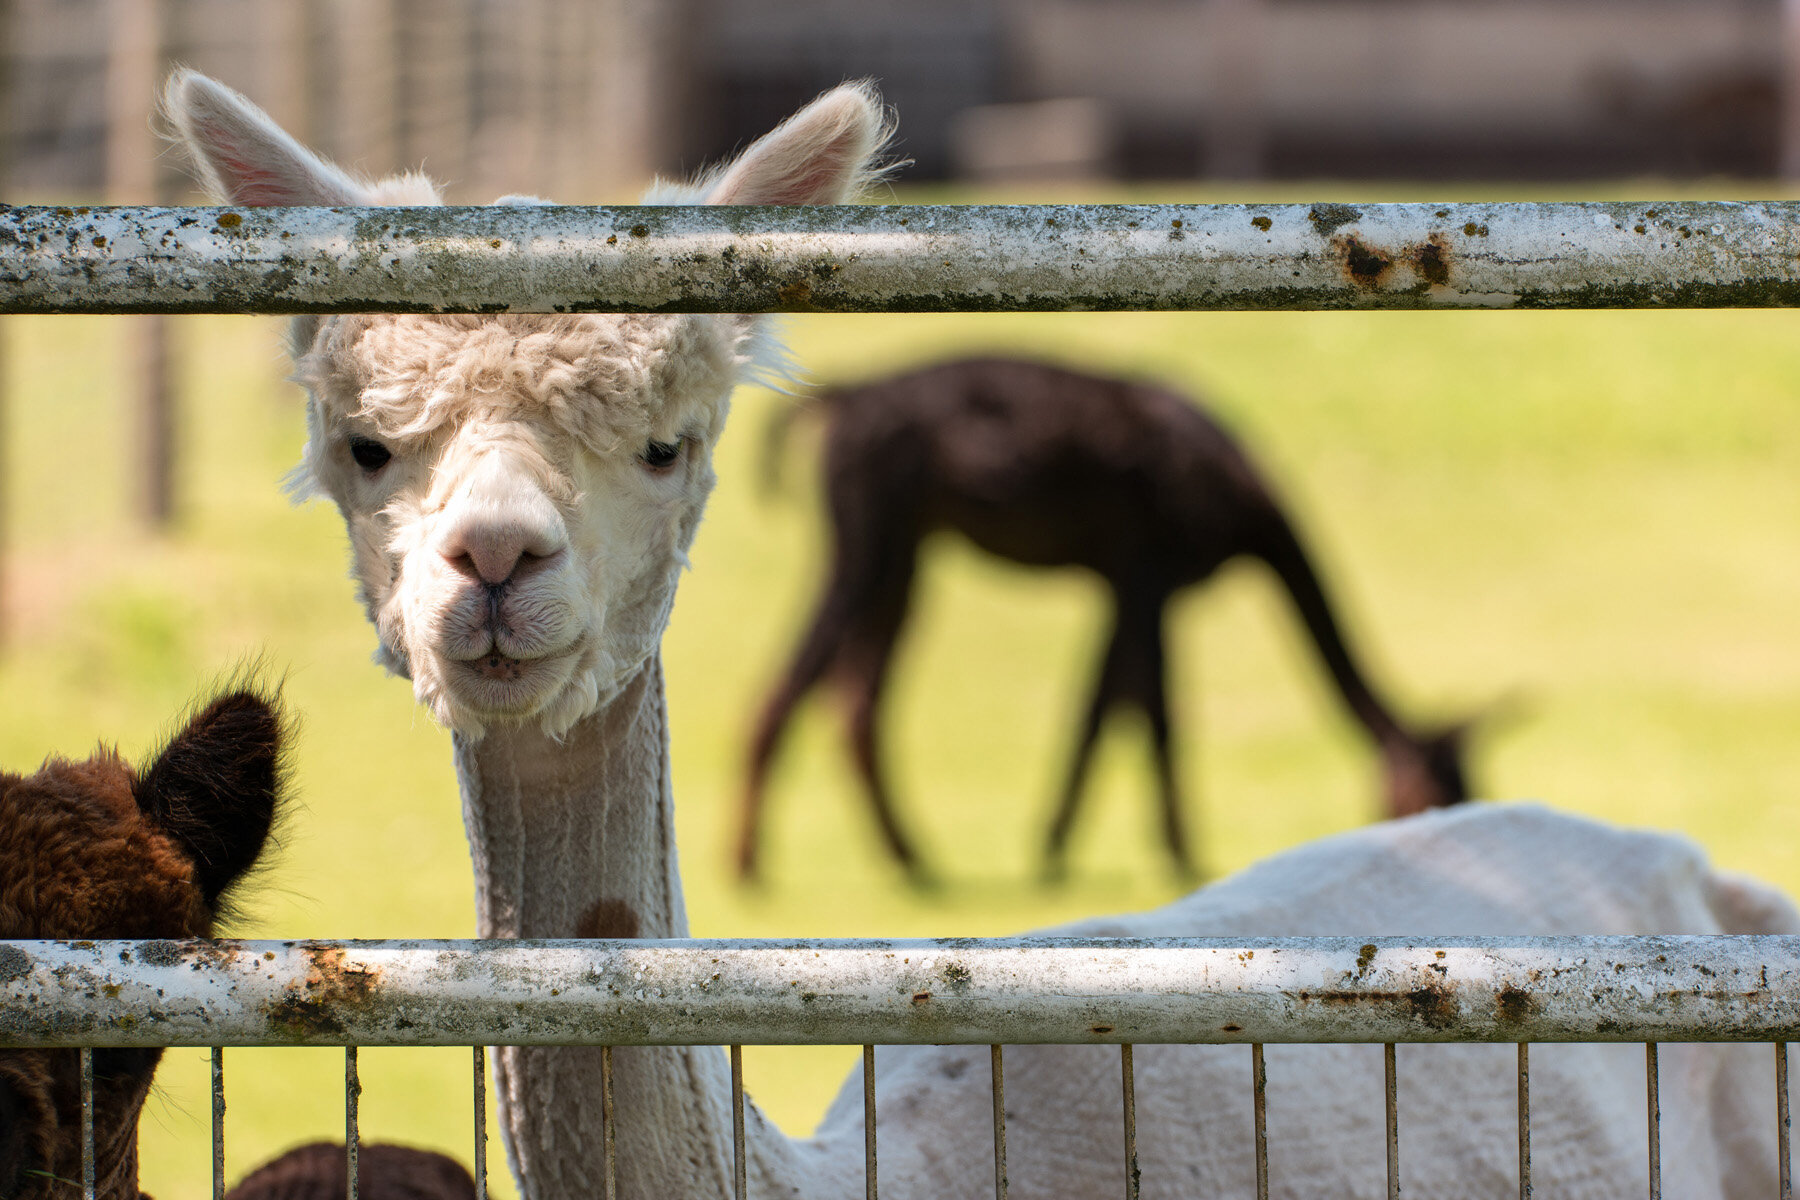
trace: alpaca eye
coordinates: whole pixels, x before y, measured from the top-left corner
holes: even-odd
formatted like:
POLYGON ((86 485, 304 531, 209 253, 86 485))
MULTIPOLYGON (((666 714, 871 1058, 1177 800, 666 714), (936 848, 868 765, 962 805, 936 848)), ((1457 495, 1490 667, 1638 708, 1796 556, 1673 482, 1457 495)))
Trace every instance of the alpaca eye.
POLYGON ((679 438, 672 442, 649 441, 640 459, 646 466, 656 470, 664 469, 672 465, 678 457, 685 440, 679 438))
POLYGON ((389 462, 392 456, 391 451, 379 441, 367 437, 353 436, 349 440, 349 448, 352 457, 359 467, 370 473, 378 471, 389 462))

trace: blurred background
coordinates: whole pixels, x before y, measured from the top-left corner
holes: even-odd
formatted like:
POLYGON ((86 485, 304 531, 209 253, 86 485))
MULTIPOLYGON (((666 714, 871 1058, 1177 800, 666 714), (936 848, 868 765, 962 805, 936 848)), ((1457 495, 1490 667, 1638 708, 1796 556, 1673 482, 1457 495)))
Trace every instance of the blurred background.
MULTIPOLYGON (((368 174, 422 166, 462 203, 525 190, 579 203, 629 201, 653 174, 680 175, 732 151, 841 78, 874 76, 899 117, 897 202, 1768 198, 1790 195, 1795 167, 1794 13, 1775 0, 515 0, 0 0, 0 196, 13 203, 199 202, 152 128, 151 100, 171 63, 188 63, 248 93, 302 140, 368 174)), ((1800 590, 1800 320, 1782 311, 1669 313, 1300 313, 793 317, 787 338, 809 380, 852 382, 969 352, 1017 353, 1166 383, 1210 404, 1274 478, 1381 685, 1419 723, 1500 711, 1477 731, 1471 762, 1477 791, 1687 832, 1724 863, 1800 892, 1800 641, 1792 620, 1800 590)), ((375 642, 354 601, 336 513, 286 504, 279 483, 302 444, 301 394, 286 382, 275 318, 0 319, 0 766, 16 771, 104 739, 145 754, 207 682, 249 658, 266 662, 303 718, 293 810, 238 934, 263 937, 462 937, 471 934, 472 889, 446 739, 368 659, 375 642)), ((802 421, 777 491, 758 491, 763 430, 791 399, 745 388, 719 454, 720 482, 666 641, 683 859, 695 933, 716 936, 1002 934, 1162 902, 1184 890, 1161 857, 1142 731, 1125 721, 1106 738, 1064 886, 1038 882, 1037 851, 1103 624, 1103 593, 1079 573, 1022 571, 946 538, 930 543, 887 714, 900 804, 944 882, 911 890, 877 845, 825 700, 809 706, 774 779, 763 888, 734 885, 727 850, 750 722, 809 610, 824 555, 811 426, 802 421)), ((1376 767, 1267 574, 1246 566, 1182 597, 1171 630, 1179 767, 1201 856, 1211 875, 1377 815, 1376 767)), ((233 1179, 284 1145, 341 1134, 341 1056, 331 1051, 228 1051, 228 1170, 233 1179)), ((466 1051, 364 1052, 364 1133, 441 1147, 469 1162, 466 1051)), ((205 1055, 170 1054, 143 1128, 145 1189, 167 1200, 205 1196, 209 1169, 205 1055)), ((854 1050, 752 1051, 750 1088, 789 1131, 811 1129, 854 1050)))

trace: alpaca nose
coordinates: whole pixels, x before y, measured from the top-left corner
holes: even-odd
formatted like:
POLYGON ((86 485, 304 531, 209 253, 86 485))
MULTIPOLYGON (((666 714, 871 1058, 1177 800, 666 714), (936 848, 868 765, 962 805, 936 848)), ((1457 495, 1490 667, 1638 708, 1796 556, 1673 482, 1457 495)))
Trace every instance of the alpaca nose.
POLYGON ((489 585, 499 585, 531 572, 557 556, 563 548, 562 539, 554 529, 514 522, 464 521, 453 527, 439 545, 439 552, 458 572, 471 579, 489 585))

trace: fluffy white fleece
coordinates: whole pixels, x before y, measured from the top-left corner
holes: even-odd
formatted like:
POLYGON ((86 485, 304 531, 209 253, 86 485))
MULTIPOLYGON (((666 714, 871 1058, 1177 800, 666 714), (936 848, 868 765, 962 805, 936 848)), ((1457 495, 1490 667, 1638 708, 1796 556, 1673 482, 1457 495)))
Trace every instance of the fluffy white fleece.
MULTIPOLYGON (((1151 913, 1083 922, 1044 933, 1075 936, 1517 936, 1567 934, 1800 933, 1800 915, 1786 898, 1759 884, 1720 872, 1684 837, 1610 827, 1533 804, 1470 804, 1334 836, 1287 851, 1151 913)), ((1403 1045, 1398 1048, 1401 1169, 1405 1197, 1499 1200, 1517 1195, 1516 1059, 1511 1045, 1403 1045)), ((1266 1048, 1271 1195, 1289 1198, 1380 1198, 1386 1194, 1382 1047, 1272 1045, 1266 1048)), ((1647 1194, 1645 1058, 1641 1045, 1540 1045, 1531 1050, 1535 1194, 1560 1200, 1626 1200, 1647 1194)), ((1773 1059, 1768 1045, 1664 1045, 1660 1062, 1664 1196, 1686 1200, 1751 1200, 1776 1194, 1773 1059)), ((1145 1197, 1254 1197, 1250 1050, 1245 1046, 1144 1046, 1136 1051, 1138 1141, 1145 1197)), ((1119 1193, 1123 1172, 1118 1053, 1113 1047, 1019 1047, 1006 1049, 1009 1166, 1014 1196, 1100 1197, 1119 1193), (1094 1129, 1115 1131, 1096 1154, 1094 1129)), ((883 1137, 883 1181, 945 1179, 948 1164, 992 1161, 985 1048, 897 1047, 878 1050, 878 1111, 899 1130, 929 1124, 931 1138, 883 1137)), ((861 1138, 861 1071, 849 1079, 808 1149, 820 1164, 852 1162, 861 1138)), ((838 1194, 853 1194, 861 1176, 844 1169, 838 1194)), ((979 1180, 940 1193, 978 1196, 979 1180)))

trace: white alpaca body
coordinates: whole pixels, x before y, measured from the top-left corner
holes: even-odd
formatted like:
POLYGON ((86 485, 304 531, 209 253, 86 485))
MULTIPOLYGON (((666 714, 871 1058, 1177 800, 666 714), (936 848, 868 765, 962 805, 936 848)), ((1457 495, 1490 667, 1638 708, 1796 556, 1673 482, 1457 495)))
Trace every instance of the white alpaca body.
MULTIPOLYGON (((1760 886, 1716 873, 1691 843, 1668 835, 1616 829, 1533 805, 1479 805, 1369 827, 1290 850, 1158 910, 1045 931, 1083 937, 1445 936, 1591 934, 1800 933, 1800 916, 1784 898, 1760 886)), ((1516 1053, 1513 1045, 1402 1045, 1398 1051, 1402 1179, 1408 1197, 1516 1197, 1516 1053)), ((1379 1046, 1267 1046, 1270 1187, 1273 1196, 1385 1197, 1383 1055, 1379 1046)), ((1641 1045, 1542 1045, 1532 1049, 1533 1176, 1538 1195, 1588 1200, 1646 1195, 1645 1056, 1641 1045)), ((1253 1196, 1254 1188, 1250 1052, 1245 1046, 1154 1046, 1135 1051, 1142 1196, 1253 1196)), ((1119 1055, 1113 1047, 1034 1046, 1005 1050, 1010 1194, 1019 1197, 1118 1196, 1123 1168, 1119 1055)), ((1773 1055, 1767 1045, 1663 1046, 1660 1063, 1664 1195, 1746 1198, 1775 1194, 1773 1055)), ((991 1196, 992 1144, 988 1054, 983 1047, 890 1047, 876 1052, 883 1194, 991 1196), (912 1135, 921 1114, 929 1114, 930 1138, 912 1135)), ((822 1163, 852 1161, 861 1153, 862 1099, 859 1069, 832 1106, 811 1147, 822 1163)), ((839 1178, 837 1195, 852 1194, 859 1168, 839 1178)))
MULTIPOLYGON (((378 316, 299 318, 290 341, 309 400, 310 439, 299 481, 336 501, 347 522, 359 591, 380 639, 380 661, 413 679, 415 696, 456 732, 456 762, 477 885, 481 937, 686 937, 675 842, 659 643, 712 479, 711 458, 733 386, 763 343, 756 320, 729 316, 378 316)), ((1686 842, 1605 828, 1531 808, 1474 808, 1337 837, 1282 856, 1157 912, 1065 929, 1086 935, 1424 935, 1721 932, 1800 929, 1784 901, 1713 875, 1686 842)), ((615 1102, 620 1196, 635 1200, 730 1196, 732 1145, 728 1072, 719 1048, 625 1048, 615 1052, 615 1102)), ((1118 1052, 1102 1046, 1012 1049, 1006 1071, 1013 1197, 1113 1197, 1123 1191, 1118 1052)), ((1384 1193, 1380 1048, 1269 1048, 1271 1179, 1279 1196, 1374 1197, 1384 1193)), ((1509 1047, 1402 1047, 1402 1164, 1408 1197, 1514 1195, 1513 1052, 1509 1047)), ((1249 1051, 1242 1047, 1144 1048, 1138 1056, 1137 1114, 1144 1197, 1251 1195, 1249 1051)), ((877 1059, 883 1196, 982 1197, 992 1186, 990 1096, 984 1048, 884 1048, 877 1059)), ((1538 1194, 1576 1200, 1643 1195, 1643 1051, 1634 1047, 1544 1047, 1532 1055, 1538 1194)), ((1663 1064, 1665 1195, 1687 1200, 1765 1196, 1773 1186, 1772 1069, 1766 1048, 1669 1048, 1663 1064)), ((168 114, 217 195, 238 204, 435 203, 436 191, 419 177, 366 185, 312 156, 239 95, 192 73, 177 73, 167 92, 168 114)), ((499 1111, 514 1172, 528 1200, 590 1200, 601 1193, 603 1133, 599 1052, 586 1048, 534 1048, 495 1054, 499 1111)), ((848 85, 823 96, 680 199, 745 204, 841 203, 869 178, 884 134, 878 100, 868 88, 848 85)), ((813 1141, 794 1142, 748 1111, 750 1192, 764 1200, 862 1195, 861 1082, 854 1076, 813 1141)))

